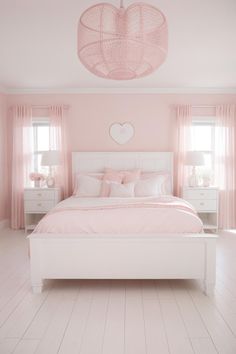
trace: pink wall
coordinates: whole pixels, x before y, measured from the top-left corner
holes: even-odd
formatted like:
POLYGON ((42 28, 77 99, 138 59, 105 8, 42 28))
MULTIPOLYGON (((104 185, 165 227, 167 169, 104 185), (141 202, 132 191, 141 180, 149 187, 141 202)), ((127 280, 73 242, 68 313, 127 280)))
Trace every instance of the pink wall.
MULTIPOLYGON (((7 197, 6 193, 7 187, 6 160, 4 152, 6 131, 5 112, 6 98, 8 109, 12 104, 22 103, 26 103, 34 105, 67 104, 70 106, 68 113, 69 143, 71 151, 172 151, 174 146, 174 138, 175 122, 173 106, 174 104, 211 105, 229 103, 236 103, 236 95, 199 95, 187 94, 183 95, 177 94, 72 94, 56 95, 48 94, 42 95, 12 95, 6 96, 0 95, 0 158, 1 164, 0 177, 2 182, 0 186, 0 220, 6 218, 6 201, 7 197), (109 137, 109 127, 114 122, 128 122, 132 123, 135 129, 135 136, 130 142, 124 145, 118 145, 109 137)), ((199 109, 194 112, 199 115, 213 113, 212 109, 199 109)), ((41 116, 48 113, 43 110, 35 110, 35 115, 41 116)))
POLYGON ((0 94, 0 182, 1 180, 0 187, 0 222, 8 217, 7 203, 8 197, 8 178, 7 159, 6 155, 7 151, 7 144, 6 133, 7 129, 6 124, 6 96, 2 94, 0 94))
MULTIPOLYGON (((173 150, 174 124, 174 116, 172 106, 175 104, 192 104, 211 105, 223 103, 236 102, 236 95, 198 95, 188 94, 184 95, 176 94, 90 94, 36 95, 11 95, 8 97, 9 105, 17 103, 42 104, 51 104, 62 103, 67 104, 71 107, 68 112, 68 119, 70 142, 70 149, 76 151, 164 151, 169 151, 173 150), (128 122, 132 123, 135 129, 135 135, 133 139, 125 145, 121 146, 115 143, 109 136, 109 127, 114 122, 128 122)), ((42 112, 34 112, 40 115, 42 112)), ((199 112, 195 113, 204 113, 203 111, 199 112)))

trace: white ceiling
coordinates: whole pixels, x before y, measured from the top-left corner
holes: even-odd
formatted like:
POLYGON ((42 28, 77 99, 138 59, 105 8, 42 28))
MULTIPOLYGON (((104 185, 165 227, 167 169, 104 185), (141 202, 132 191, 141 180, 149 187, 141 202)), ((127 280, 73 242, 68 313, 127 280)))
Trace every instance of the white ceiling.
MULTIPOLYGON (((0 0, 0 85, 6 89, 62 90, 85 89, 91 88, 138 89, 148 88, 152 89, 181 88, 211 88, 236 89, 236 0, 145 0, 161 9, 167 18, 169 30, 169 52, 166 62, 153 74, 145 78, 127 81, 115 81, 98 78, 86 70, 77 58, 77 24, 81 13, 88 7, 98 2, 109 2, 119 7, 119 0, 39 0, 0 0)), ((135 1, 125 0, 125 5, 129 5, 135 1)))

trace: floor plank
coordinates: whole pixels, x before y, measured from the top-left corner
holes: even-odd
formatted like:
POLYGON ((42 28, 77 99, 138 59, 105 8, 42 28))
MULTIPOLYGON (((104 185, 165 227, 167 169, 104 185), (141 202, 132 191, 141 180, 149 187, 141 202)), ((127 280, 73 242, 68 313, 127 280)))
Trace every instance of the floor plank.
POLYGON ((37 347, 39 343, 39 340, 33 339, 35 340, 28 340, 22 339, 18 344, 15 349, 13 353, 16 354, 31 354, 35 353, 37 347))
POLYGON ((177 304, 170 286, 170 281, 157 281, 157 291, 161 307, 163 318, 164 324, 166 329, 168 344, 170 349, 170 353, 177 354, 189 354, 194 353, 190 339, 189 339, 187 331, 182 317, 177 304))
POLYGON ((124 331, 125 311, 125 281, 112 281, 108 307, 104 336, 103 347, 102 354, 124 354, 124 345, 125 335, 124 331))
POLYGON ((102 352, 105 325, 106 321, 108 304, 109 300, 109 296, 110 282, 108 281, 95 281, 93 289, 94 294, 84 334, 82 340, 81 348, 79 354, 101 354, 102 352))
POLYGON ((156 285, 155 281, 142 281, 142 296, 143 300, 144 320, 146 338, 147 354, 153 354, 160 353, 165 354, 169 353, 168 343, 162 316, 160 303, 159 303, 156 290, 156 285))
POLYGON ((52 354, 56 353, 65 354, 189 354, 236 354, 236 232, 222 232, 218 241, 217 250, 217 278, 214 296, 208 297, 203 294, 197 281, 178 281, 154 280, 132 281, 126 280, 114 281, 73 280, 49 281, 43 293, 36 295, 31 293, 29 273, 28 245, 23 231, 0 230, 0 354, 18 353, 29 354, 52 354))
POLYGON ((71 354, 78 354, 81 348, 82 342, 84 335, 86 326, 88 319, 92 301, 93 295, 93 283, 90 281, 83 281, 80 285, 79 290, 78 297, 75 303, 72 314, 60 346, 59 353, 64 354, 70 353, 71 354))
POLYGON ((134 354, 134 353, 139 354, 147 354, 146 347, 146 337, 144 321, 144 315, 143 311, 142 302, 141 281, 134 281, 132 282, 126 282, 125 307, 125 353, 134 354))

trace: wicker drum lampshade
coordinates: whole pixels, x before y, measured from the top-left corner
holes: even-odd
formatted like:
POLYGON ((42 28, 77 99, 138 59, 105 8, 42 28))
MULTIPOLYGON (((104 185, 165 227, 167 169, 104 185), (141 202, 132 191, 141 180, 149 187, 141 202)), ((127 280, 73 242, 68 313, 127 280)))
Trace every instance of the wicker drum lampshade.
POLYGON ((135 3, 125 9, 121 0, 121 7, 117 8, 110 4, 106 3, 97 4, 84 11, 80 18, 78 28, 78 56, 85 67, 91 72, 100 77, 116 80, 129 80, 145 76, 151 73, 159 67, 164 61, 167 55, 168 41, 168 32, 166 19, 162 12, 155 7, 144 3, 135 3))

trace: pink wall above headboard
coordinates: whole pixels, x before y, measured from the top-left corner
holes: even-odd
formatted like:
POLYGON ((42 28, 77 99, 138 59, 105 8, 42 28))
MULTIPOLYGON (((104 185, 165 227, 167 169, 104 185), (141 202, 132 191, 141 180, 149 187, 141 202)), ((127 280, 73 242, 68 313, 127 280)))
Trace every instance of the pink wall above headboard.
MULTIPOLYGON (((17 103, 42 104, 50 104, 63 103, 69 105, 68 118, 70 145, 71 151, 169 151, 173 150, 174 127, 175 129, 173 112, 170 105, 179 104, 216 104, 232 102, 236 102, 236 95, 222 95, 164 94, 54 94, 47 94, 41 95, 36 94, 32 95, 9 95, 7 104, 11 105, 17 103), (109 127, 114 122, 129 122, 134 126, 135 132, 134 138, 124 145, 119 145, 112 140, 109 135, 109 127)), ((35 112, 37 114, 42 116, 43 112, 35 112)))

